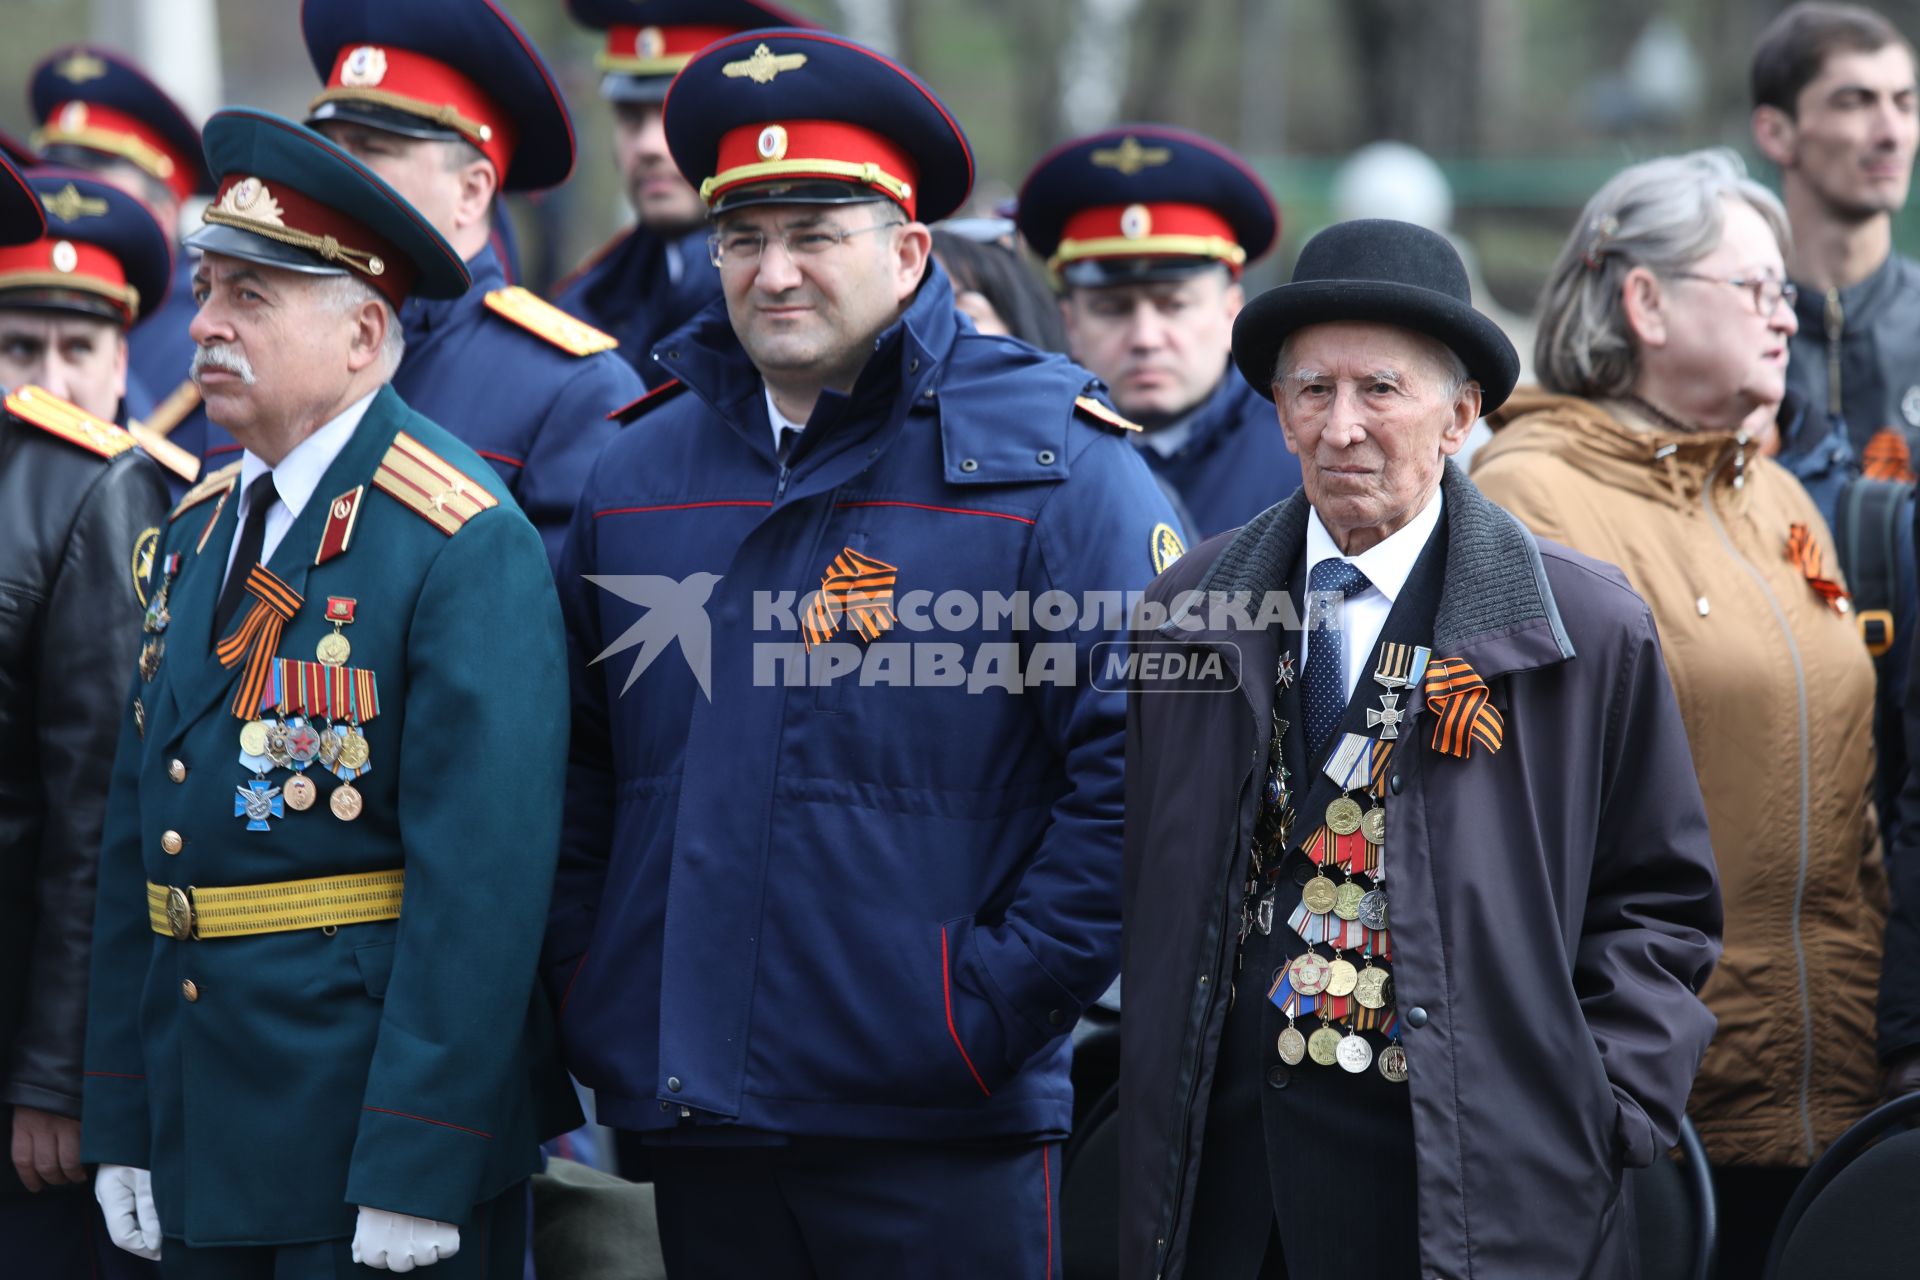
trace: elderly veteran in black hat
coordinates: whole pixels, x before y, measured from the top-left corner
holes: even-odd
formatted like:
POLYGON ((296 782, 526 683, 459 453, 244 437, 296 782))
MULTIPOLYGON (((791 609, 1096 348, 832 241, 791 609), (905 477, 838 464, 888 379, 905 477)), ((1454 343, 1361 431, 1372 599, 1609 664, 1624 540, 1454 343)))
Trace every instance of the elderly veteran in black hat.
POLYGON ((1299 482, 1299 465, 1289 454, 1266 403, 1231 369, 1231 328, 1244 302, 1242 270, 1270 250, 1279 230, 1279 212, 1264 182, 1240 157, 1205 136, 1161 125, 1127 125, 1064 143, 1038 162, 1020 191, 1017 220, 1021 234, 1046 264, 1057 288, 1070 354, 1106 382, 1118 410, 1144 429, 1134 440, 1158 477, 1176 491, 1199 537, 1240 526, 1299 482))
POLYGON ((239 461, 202 479, 170 513, 151 556, 144 644, 120 727, 99 868, 81 1155, 101 1165, 95 1186, 112 1239, 130 1252, 165 1255, 168 1274, 246 1278, 337 1277, 356 1264, 404 1271, 432 1263, 446 1276, 520 1276, 526 1187, 540 1137, 570 1126, 572 1095, 533 1088, 545 1008, 533 994, 535 960, 557 845, 565 734, 562 640, 550 571, 537 534, 482 458, 404 403, 388 384, 404 348, 395 311, 411 297, 457 298, 470 283, 457 251, 388 185, 319 134, 269 113, 230 109, 211 119, 205 137, 220 191, 196 234, 195 372, 212 418, 246 447, 239 461), (448 733, 512 749, 448 750, 448 733))
MULTIPOLYGON (((149 1273, 148 1265, 108 1246, 97 1229, 80 1151, 85 1005, 94 885, 105 800, 100 781, 109 770, 125 696, 120 679, 140 643, 138 565, 151 552, 167 499, 161 473, 128 433, 37 390, 16 385, 0 410, 0 706, 0 1101, 6 1105, 11 1161, 0 1168, 0 1229, 9 1275, 131 1277, 149 1273)), ((0 157, 0 263, 39 268, 65 282, 53 264, 41 195, 0 157)))
POLYGON ((1720 909, 1703 808, 1650 612, 1616 569, 1531 536, 1448 461, 1478 416, 1512 391, 1518 359, 1499 329, 1473 309, 1461 261, 1440 235, 1396 221, 1354 221, 1325 230, 1304 247, 1293 282, 1255 299, 1235 323, 1234 356, 1244 378, 1275 401, 1281 431, 1302 462, 1303 488, 1240 529, 1198 546, 1148 590, 1162 621, 1142 615, 1132 649, 1185 658, 1140 665, 1132 682, 1128 729, 1121 1136, 1123 1269, 1129 1278, 1631 1276, 1636 1235, 1624 1174, 1670 1144, 1714 1021, 1695 994, 1717 956, 1720 909))

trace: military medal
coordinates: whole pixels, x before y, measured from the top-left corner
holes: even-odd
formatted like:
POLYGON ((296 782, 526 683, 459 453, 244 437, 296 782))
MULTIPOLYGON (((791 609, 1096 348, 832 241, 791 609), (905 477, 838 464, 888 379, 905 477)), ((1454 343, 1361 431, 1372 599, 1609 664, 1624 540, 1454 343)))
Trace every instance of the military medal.
POLYGON ((157 673, 161 659, 164 653, 164 640, 157 637, 148 640, 143 646, 139 658, 139 670, 143 681, 151 682, 157 673))
POLYGON ((349 597, 328 597, 324 618, 333 624, 334 631, 320 639, 316 646, 316 656, 322 664, 332 667, 344 666, 350 656, 352 646, 340 628, 353 622, 357 600, 349 597))
POLYGON ((293 760, 290 751, 290 730, 284 722, 276 722, 267 727, 264 753, 269 761, 277 768, 290 768, 293 760))
POLYGON ((1367 810, 1362 816, 1359 829, 1368 843, 1378 846, 1385 843, 1386 831, 1386 817, 1385 810, 1376 804, 1367 810))
POLYGON ((1338 1059, 1338 1053, 1342 1038, 1334 1028, 1323 1023, 1308 1039, 1307 1046, 1308 1054, 1316 1064, 1323 1066, 1333 1065, 1338 1059))
POLYGON ((343 731, 335 727, 340 736, 338 763, 340 768, 358 771, 367 765, 370 755, 370 749, 367 740, 357 727, 348 727, 343 731))
POLYGON ((1397 706, 1401 695, 1395 693, 1380 694, 1381 710, 1368 709, 1366 713, 1368 728, 1379 728, 1381 740, 1393 740, 1398 738, 1400 724, 1406 713, 1397 706))
POLYGON ((305 719, 297 717, 289 723, 286 733, 287 752, 295 768, 304 768, 319 756, 321 737, 305 719))
POLYGON ((1370 964, 1357 974, 1353 993, 1357 1002, 1367 1009, 1382 1009, 1390 1003, 1391 995, 1390 975, 1384 970, 1373 968, 1370 964))
POLYGON ((1369 930, 1382 931, 1388 928, 1388 900, 1385 892, 1377 887, 1364 893, 1359 903, 1358 918, 1360 923, 1369 930))
POLYGON ((363 803, 360 793, 349 783, 343 783, 333 790, 329 801, 330 809, 336 817, 343 821, 351 821, 357 818, 362 811, 363 803))
POLYGON ((282 794, 287 806, 297 811, 306 811, 314 804, 317 797, 317 789, 314 783, 303 774, 296 774, 286 780, 282 788, 282 794))
POLYGON ((1350 835, 1359 830, 1363 815, 1358 803, 1346 796, 1342 796, 1329 803, 1325 811, 1325 824, 1330 831, 1339 836, 1350 835))
POLYGON ((168 599, 171 584, 182 563, 182 553, 175 552, 170 554, 164 563, 164 579, 161 586, 149 601, 143 616, 143 631, 149 634, 158 634, 166 630, 170 622, 168 599))
MULTIPOLYGON (((1370 785, 1376 750, 1384 745, 1358 733, 1343 733, 1321 769, 1344 793, 1370 785)), ((1356 807, 1354 818, 1356 825, 1360 815, 1356 807)))
POLYGON ((1332 907, 1333 914, 1346 921, 1358 920, 1360 904, 1365 892, 1360 884, 1350 880, 1338 885, 1332 907))
POLYGON ((1306 1037, 1290 1022, 1279 1034, 1277 1044, 1277 1051, 1281 1060, 1289 1066, 1299 1065, 1303 1060, 1307 1051, 1306 1037))
POLYGON ((1356 1033, 1350 1033, 1338 1040, 1335 1050, 1336 1057, 1340 1066, 1350 1073, 1358 1074, 1364 1072, 1373 1062, 1373 1051, 1366 1039, 1356 1033))
POLYGON ((1326 993, 1331 996, 1342 997, 1354 993, 1359 970, 1349 961, 1342 956, 1335 956, 1329 967, 1329 975, 1326 993))
POLYGON ((268 819, 284 817, 281 788, 271 786, 264 780, 257 779, 248 783, 236 786, 234 816, 247 818, 246 829, 250 831, 266 831, 271 828, 268 819))
POLYGON ((269 727, 267 721, 255 719, 244 722, 239 733, 239 742, 242 753, 249 756, 263 757, 266 753, 269 727))
POLYGON ((1378 1061, 1378 1069, 1381 1075, 1390 1082, 1405 1083, 1409 1075, 1407 1056, 1402 1046, 1396 1042, 1388 1044, 1381 1052, 1378 1061))
POLYGON ((1294 654, 1289 650, 1281 654, 1278 661, 1277 684, 1283 690, 1290 688, 1296 679, 1294 654))
POLYGON ((1322 873, 1311 878, 1302 889, 1302 901, 1309 911, 1316 915, 1325 915, 1333 908, 1337 900, 1337 890, 1334 882, 1322 873))
POLYGON ((140 738, 144 740, 146 724, 144 706, 142 701, 137 695, 133 700, 132 708, 135 725, 140 738))
POLYGON ((1330 967, 1325 959, 1316 952, 1309 950, 1291 961, 1288 967, 1287 976, 1292 988, 1303 995, 1318 995, 1326 990, 1330 975, 1330 967))

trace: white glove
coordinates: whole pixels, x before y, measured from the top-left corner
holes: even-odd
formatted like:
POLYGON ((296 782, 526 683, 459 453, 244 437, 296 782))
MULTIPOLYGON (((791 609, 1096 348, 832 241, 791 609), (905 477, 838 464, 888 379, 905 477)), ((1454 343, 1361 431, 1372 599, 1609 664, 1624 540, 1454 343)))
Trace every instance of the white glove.
POLYGON ((104 1163, 98 1169, 95 1182, 96 1199, 102 1209, 107 1233, 113 1244, 126 1251, 149 1260, 157 1260, 161 1257, 162 1236, 148 1170, 104 1163))
POLYGON ((460 1248, 459 1229, 454 1225, 359 1205, 357 1226, 352 1244, 352 1260, 370 1268, 406 1272, 455 1255, 460 1248))

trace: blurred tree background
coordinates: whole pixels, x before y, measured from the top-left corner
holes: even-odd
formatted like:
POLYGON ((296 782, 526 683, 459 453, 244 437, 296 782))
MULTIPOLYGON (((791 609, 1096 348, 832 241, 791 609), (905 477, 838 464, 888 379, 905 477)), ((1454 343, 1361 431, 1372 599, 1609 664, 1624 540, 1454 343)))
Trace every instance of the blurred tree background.
MULTIPOLYGON (((1283 247, 1253 274, 1256 285, 1280 280, 1304 238, 1334 217, 1334 178, 1342 160, 1367 142, 1389 138, 1417 146, 1436 158, 1453 189, 1452 229, 1476 250, 1487 282, 1504 306, 1525 311, 1576 210, 1607 175, 1634 159, 1710 144, 1732 145, 1754 160, 1747 125, 1747 61, 1755 36, 1785 0, 786 0, 795 9, 890 52, 928 81, 967 128, 979 157, 978 209, 1009 198, 1032 160, 1070 133, 1128 120, 1160 120, 1202 130, 1238 148, 1268 177, 1284 209, 1283 247)), ((18 87, 0 95, 0 129, 27 134, 26 74, 49 47, 84 38, 152 60, 155 77, 199 108, 235 101, 301 115, 315 82, 298 35, 298 0, 4 0, 7 39, 0 46, 0 79, 18 87), (218 57, 156 54, 187 9, 212 11, 218 57)), ((626 215, 608 161, 609 112, 597 95, 596 36, 571 24, 561 0, 497 0, 523 23, 553 62, 576 116, 581 162, 571 184, 535 202, 516 203, 531 284, 551 279, 618 229, 626 215)), ((1920 30, 1920 0, 1883 0, 1876 6, 1909 34, 1920 30)), ((1920 250, 1920 215, 1910 211, 1896 226, 1903 248, 1920 250)))

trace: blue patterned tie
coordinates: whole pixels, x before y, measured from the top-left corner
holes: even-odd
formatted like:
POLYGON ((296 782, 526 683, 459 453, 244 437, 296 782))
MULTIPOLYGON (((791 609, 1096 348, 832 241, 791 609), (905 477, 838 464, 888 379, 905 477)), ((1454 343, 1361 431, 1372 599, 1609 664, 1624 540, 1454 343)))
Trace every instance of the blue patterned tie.
POLYGON ((1310 572, 1307 603, 1309 638, 1302 693, 1309 761, 1317 766, 1319 753, 1338 724, 1349 700, 1344 675, 1344 602, 1371 586, 1369 579, 1351 563, 1340 559, 1323 559, 1310 572))

